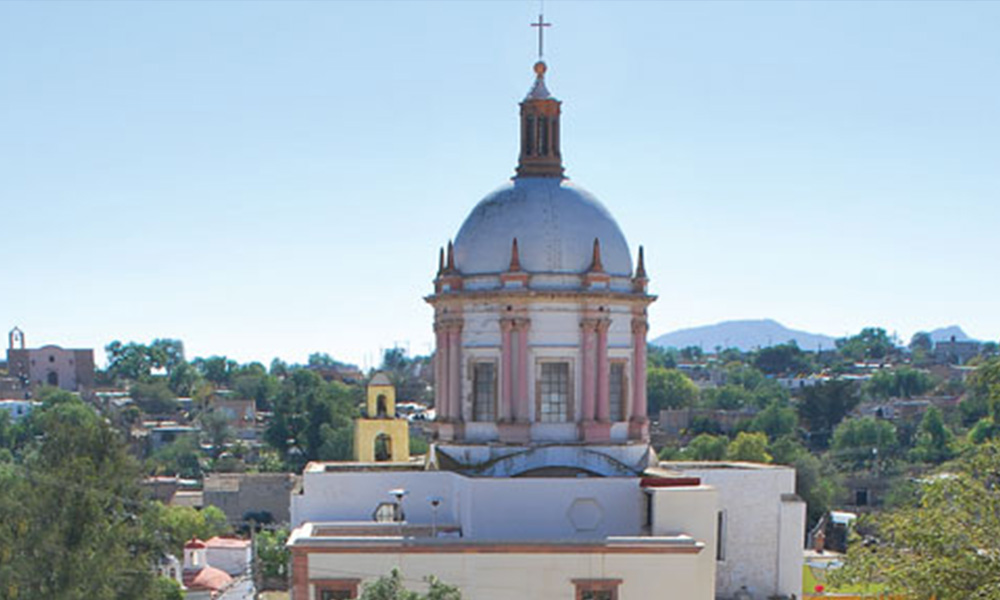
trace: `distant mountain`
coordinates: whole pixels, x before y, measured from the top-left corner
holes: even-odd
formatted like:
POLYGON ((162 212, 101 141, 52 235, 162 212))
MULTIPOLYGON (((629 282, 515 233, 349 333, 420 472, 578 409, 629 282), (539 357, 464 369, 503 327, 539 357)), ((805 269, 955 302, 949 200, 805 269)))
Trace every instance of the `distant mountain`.
POLYGON ((972 339, 964 332, 960 326, 956 325, 951 325, 951 326, 935 329, 929 332, 931 338, 934 342, 951 341, 952 336, 954 336, 956 341, 972 341, 972 339))
POLYGON ((815 351, 819 348, 830 349, 835 348, 835 338, 829 336, 790 329, 771 319, 745 320, 728 321, 717 324, 679 330, 665 334, 653 339, 651 343, 663 347, 683 348, 690 346, 698 346, 707 351, 712 351, 717 347, 727 348, 734 347, 744 351, 780 344, 793 340, 804 350, 815 351))

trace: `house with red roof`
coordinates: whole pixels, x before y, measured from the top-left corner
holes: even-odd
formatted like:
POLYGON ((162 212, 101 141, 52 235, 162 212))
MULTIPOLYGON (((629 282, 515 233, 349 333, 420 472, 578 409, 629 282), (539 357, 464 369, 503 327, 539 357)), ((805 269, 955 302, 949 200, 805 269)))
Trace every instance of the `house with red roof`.
POLYGON ((184 560, 182 576, 183 584, 187 591, 186 597, 190 600, 210 600, 216 597, 232 584, 233 578, 229 573, 208 563, 208 555, 209 545, 204 541, 194 538, 184 545, 184 560))

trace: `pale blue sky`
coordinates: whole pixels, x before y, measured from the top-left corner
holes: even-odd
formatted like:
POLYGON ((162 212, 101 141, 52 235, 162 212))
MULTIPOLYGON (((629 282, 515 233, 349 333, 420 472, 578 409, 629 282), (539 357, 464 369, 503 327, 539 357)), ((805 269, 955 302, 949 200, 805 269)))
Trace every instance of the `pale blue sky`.
MULTIPOLYGON (((190 356, 224 354, 240 359, 303 361, 312 350, 368 365, 396 342, 426 354, 432 338, 431 312, 421 297, 430 292, 439 246, 453 236, 474 204, 513 173, 517 148, 517 104, 532 82, 537 2, 0 2, 0 252, 4 284, 0 289, 0 327, 22 326, 30 344, 103 347, 111 339, 182 338, 190 356)), ((651 310, 651 334, 733 318, 772 317, 793 327, 839 336, 876 323, 907 338, 916 330, 957 323, 980 339, 1000 337, 998 227, 1000 220, 1000 2, 554 2, 546 4, 548 86, 563 102, 563 151, 569 177, 604 200, 634 248, 645 244, 652 291, 661 297, 651 310)))

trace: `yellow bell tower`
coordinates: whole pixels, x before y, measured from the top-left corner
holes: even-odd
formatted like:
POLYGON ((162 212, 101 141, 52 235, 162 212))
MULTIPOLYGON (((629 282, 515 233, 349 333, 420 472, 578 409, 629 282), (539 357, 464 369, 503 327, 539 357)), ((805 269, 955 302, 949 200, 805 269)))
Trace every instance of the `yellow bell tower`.
POLYGON ((408 462, 410 458, 409 447, 409 424, 407 420, 396 417, 396 405, 395 388, 384 373, 379 372, 374 375, 368 385, 367 391, 366 414, 355 421, 354 450, 355 460, 362 462, 408 462))

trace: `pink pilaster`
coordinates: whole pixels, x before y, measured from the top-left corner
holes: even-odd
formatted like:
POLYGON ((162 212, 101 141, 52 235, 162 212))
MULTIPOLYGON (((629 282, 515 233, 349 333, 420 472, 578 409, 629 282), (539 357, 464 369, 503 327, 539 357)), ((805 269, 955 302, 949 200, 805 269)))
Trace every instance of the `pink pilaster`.
POLYGON ((637 321, 633 324, 634 348, 634 375, 633 379, 635 388, 633 398, 632 414, 633 418, 647 418, 646 382, 647 364, 647 350, 646 333, 647 325, 645 320, 637 321))
POLYGON ((501 331, 501 351, 500 386, 500 395, 501 399, 498 416, 500 421, 513 420, 513 414, 512 397, 514 382, 511 335, 514 324, 511 319, 501 319, 500 323, 501 331))
POLYGON ((595 327, 592 319, 584 319, 581 323, 581 358, 582 368, 581 372, 582 382, 581 414, 580 421, 585 423, 593 421, 595 417, 596 403, 595 391, 596 373, 594 362, 596 355, 594 345, 594 335, 595 327))
POLYGON ((435 394, 435 408, 438 420, 444 420, 445 414, 447 389, 448 385, 447 370, 447 357, 446 336, 443 331, 441 324, 435 323, 436 348, 434 360, 435 394))
POLYGON ((648 324, 644 316, 634 318, 632 322, 633 343, 633 389, 629 437, 632 439, 649 440, 647 409, 647 338, 648 324))
POLYGON ((605 320, 600 320, 597 326, 597 420, 601 422, 610 422, 609 374, 608 345, 608 329, 611 321, 605 320))
POLYGON ((461 382, 461 325, 455 322, 448 330, 449 343, 449 387, 448 410, 450 419, 456 421, 462 421, 461 382))
POLYGON ((526 319, 518 320, 517 334, 518 338, 517 371, 517 404, 516 417, 518 421, 525 423, 529 421, 530 409, 530 403, 528 389, 528 372, 529 368, 528 353, 528 338, 530 325, 530 321, 526 319))

